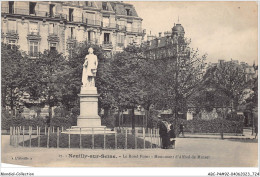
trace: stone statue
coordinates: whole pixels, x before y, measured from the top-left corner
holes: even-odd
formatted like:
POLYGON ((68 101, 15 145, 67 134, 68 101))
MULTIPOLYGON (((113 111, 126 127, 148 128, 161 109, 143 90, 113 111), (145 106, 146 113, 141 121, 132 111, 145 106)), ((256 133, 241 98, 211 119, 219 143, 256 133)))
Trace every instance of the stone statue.
POLYGON ((83 68, 82 79, 83 87, 95 87, 95 79, 97 70, 98 62, 97 56, 93 54, 93 48, 89 48, 88 50, 89 54, 87 56, 86 54, 84 65, 83 63, 83 68))

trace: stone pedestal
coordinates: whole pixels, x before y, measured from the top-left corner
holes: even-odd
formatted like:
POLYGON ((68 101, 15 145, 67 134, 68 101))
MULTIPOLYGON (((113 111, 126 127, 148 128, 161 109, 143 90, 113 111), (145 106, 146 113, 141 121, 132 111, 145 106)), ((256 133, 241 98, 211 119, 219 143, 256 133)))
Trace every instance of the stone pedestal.
POLYGON ((98 114, 98 99, 99 95, 97 93, 97 88, 95 87, 82 87, 79 95, 80 99, 80 114, 78 118, 77 119, 77 126, 80 127, 100 127, 101 125, 101 119, 99 115, 98 114))
POLYGON ((77 119, 77 126, 73 126, 62 133, 71 134, 105 134, 112 134, 116 132, 112 131, 104 126, 101 126, 101 119, 99 115, 98 114, 98 100, 99 94, 97 94, 97 88, 95 87, 81 87, 81 91, 79 95, 80 99, 80 114, 77 119))

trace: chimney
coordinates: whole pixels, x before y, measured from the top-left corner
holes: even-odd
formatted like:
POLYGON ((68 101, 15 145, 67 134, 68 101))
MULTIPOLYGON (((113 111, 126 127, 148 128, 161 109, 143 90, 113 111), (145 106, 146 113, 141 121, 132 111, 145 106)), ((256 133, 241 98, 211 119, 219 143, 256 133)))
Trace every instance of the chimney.
POLYGON ((162 32, 159 32, 159 37, 161 37, 162 32))

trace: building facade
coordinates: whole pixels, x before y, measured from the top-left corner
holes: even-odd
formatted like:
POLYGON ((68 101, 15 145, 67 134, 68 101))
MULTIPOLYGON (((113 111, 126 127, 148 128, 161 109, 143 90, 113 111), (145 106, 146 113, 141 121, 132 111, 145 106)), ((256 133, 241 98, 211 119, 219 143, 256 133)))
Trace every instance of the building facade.
POLYGON ((168 32, 164 32, 164 36, 162 36, 162 33, 159 33, 159 37, 157 37, 153 35, 147 35, 147 42, 143 45, 146 45, 146 51, 145 53, 146 57, 153 59, 160 59, 172 57, 177 57, 177 53, 179 57, 183 56, 187 56, 190 54, 190 50, 188 46, 187 47, 187 42, 185 38, 185 32, 183 26, 180 24, 174 24, 174 25, 171 32, 167 31, 168 32))
POLYGON ((2 3, 1 21, 2 25, 1 32, 2 33, 1 40, 6 43, 19 45, 21 50, 27 53, 32 57, 36 57, 40 51, 41 52, 47 49, 51 50, 55 50, 66 55, 68 54, 75 41, 81 42, 86 41, 99 45, 105 50, 114 52, 123 50, 123 48, 130 44, 141 44, 145 30, 142 30, 142 20, 138 15, 133 5, 121 2, 83 1, 30 1, 3 1, 2 3))

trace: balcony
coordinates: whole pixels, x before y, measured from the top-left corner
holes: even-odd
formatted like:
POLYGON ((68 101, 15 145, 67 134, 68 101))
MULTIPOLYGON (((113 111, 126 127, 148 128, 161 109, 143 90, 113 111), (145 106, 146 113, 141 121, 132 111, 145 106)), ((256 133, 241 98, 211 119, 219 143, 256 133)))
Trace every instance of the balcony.
POLYGON ((19 34, 18 36, 17 30, 11 30, 9 29, 6 34, 6 38, 19 39, 19 34))
POLYGON ((40 17, 47 17, 54 18, 67 19, 67 15, 65 14, 55 13, 51 14, 50 15, 49 10, 45 11, 35 11, 34 13, 30 13, 29 8, 25 9, 21 8, 14 8, 11 14, 9 11, 9 8, 7 7, 1 7, 2 13, 8 14, 21 15, 26 15, 40 17))
POLYGON ((57 32, 53 32, 55 33, 49 33, 48 39, 47 40, 51 42, 59 42, 59 38, 57 34, 57 32))
POLYGON ((107 23, 101 22, 102 26, 102 28, 107 28, 108 29, 112 28, 116 28, 116 24, 114 23, 107 23))
POLYGON ((124 43, 118 43, 117 46, 122 48, 123 46, 124 48, 124 43))
POLYGON ((97 20, 89 19, 86 18, 86 24, 89 26, 100 26, 101 25, 100 21, 97 20))
POLYGON ((126 26, 124 25, 117 25, 117 29, 120 31, 126 31, 126 26))
POLYGON ((30 40, 40 40, 41 39, 41 35, 40 37, 39 32, 33 31, 29 32, 29 34, 27 35, 27 39, 30 40))
POLYGON ((109 50, 113 49, 113 47, 112 42, 108 41, 103 41, 102 48, 105 50, 109 50))
POLYGON ((126 30, 127 32, 134 33, 142 33, 143 32, 141 28, 139 28, 127 27, 126 30))
POLYGON ((72 43, 76 42, 76 36, 72 35, 73 36, 69 36, 67 40, 67 43, 72 43))

